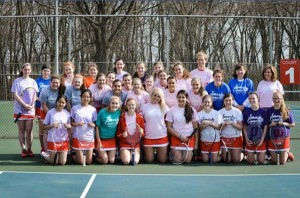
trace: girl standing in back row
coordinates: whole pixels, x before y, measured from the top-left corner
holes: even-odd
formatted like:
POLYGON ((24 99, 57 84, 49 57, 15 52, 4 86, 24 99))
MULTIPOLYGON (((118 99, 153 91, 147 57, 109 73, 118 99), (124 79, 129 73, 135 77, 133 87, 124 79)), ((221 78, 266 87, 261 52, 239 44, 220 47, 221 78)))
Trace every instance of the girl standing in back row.
MULTIPOLYGON (((30 78, 30 74, 32 70, 32 67, 30 63, 26 63, 21 67, 21 71, 19 77, 14 80, 11 89, 12 94, 13 92, 14 100, 14 118, 16 118, 21 111, 21 115, 17 121, 18 127, 18 135, 19 143, 22 149, 21 153, 21 157, 25 158, 26 157, 33 157, 34 155, 31 149, 33 138, 32 130, 33 126, 33 120, 35 117, 35 112, 34 105, 25 103, 27 102, 22 100, 22 94, 26 88, 30 87, 34 88, 37 93, 38 89, 37 84, 34 79, 30 78)), ((33 102, 37 99, 36 93, 32 98, 33 102)))

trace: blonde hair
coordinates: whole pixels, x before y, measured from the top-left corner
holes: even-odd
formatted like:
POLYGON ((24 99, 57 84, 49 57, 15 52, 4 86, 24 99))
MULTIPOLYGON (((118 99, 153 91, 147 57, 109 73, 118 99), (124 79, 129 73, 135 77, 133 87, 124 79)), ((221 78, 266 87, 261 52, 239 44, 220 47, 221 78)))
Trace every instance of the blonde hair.
POLYGON ((273 95, 273 97, 277 95, 281 97, 281 101, 280 110, 281 116, 283 119, 284 120, 285 120, 289 118, 288 112, 289 114, 289 110, 285 103, 284 98, 282 94, 283 93, 276 91, 278 92, 274 92, 273 95))
POLYGON ((197 53, 196 58, 200 58, 199 57, 203 56, 206 61, 208 60, 208 55, 203 51, 201 51, 197 53))
POLYGON ((150 95, 153 96, 151 95, 156 94, 160 96, 159 107, 160 105, 161 112, 165 112, 163 111, 165 110, 167 106, 165 100, 163 92, 160 88, 155 87, 151 92, 150 95))
POLYGON ((119 110, 121 106, 121 98, 117 96, 112 96, 109 101, 109 104, 106 109, 107 109, 107 111, 111 112, 111 108, 110 105, 113 100, 117 100, 119 103, 119 110))

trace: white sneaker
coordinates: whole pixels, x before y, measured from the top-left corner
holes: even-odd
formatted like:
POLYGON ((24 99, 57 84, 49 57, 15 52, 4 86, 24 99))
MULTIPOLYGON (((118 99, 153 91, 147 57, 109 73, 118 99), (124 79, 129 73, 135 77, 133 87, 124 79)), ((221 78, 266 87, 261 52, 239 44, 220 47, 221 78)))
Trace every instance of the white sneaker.
POLYGON ((49 156, 50 155, 45 152, 43 150, 40 154, 40 155, 42 158, 49 157, 49 156))

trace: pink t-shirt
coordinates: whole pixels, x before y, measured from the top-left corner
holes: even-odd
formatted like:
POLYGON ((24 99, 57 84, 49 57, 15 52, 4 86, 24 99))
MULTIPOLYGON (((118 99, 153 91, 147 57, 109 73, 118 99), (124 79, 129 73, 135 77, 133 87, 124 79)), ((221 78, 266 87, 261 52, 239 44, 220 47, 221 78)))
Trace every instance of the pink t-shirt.
POLYGON ((276 80, 275 82, 271 81, 267 81, 263 80, 264 81, 260 81, 257 88, 257 91, 259 98, 260 107, 264 108, 268 108, 273 106, 273 99, 272 101, 273 93, 277 91, 278 91, 283 94, 284 94, 283 86, 282 85, 279 81, 276 80))
MULTIPOLYGON (((29 87, 33 87, 37 92, 39 90, 38 87, 38 86, 35 80, 31 78, 27 78, 19 77, 14 80, 12 85, 11 90, 12 93, 16 93, 18 95, 22 98, 22 93, 25 89, 29 87)), ((17 113, 22 112, 22 115, 30 115, 34 116, 35 114, 35 109, 33 108, 28 111, 25 111, 21 104, 15 99, 14 102, 14 114, 19 114, 17 113)), ((25 100, 24 102, 26 102, 25 100)))
POLYGON ((103 98, 106 93, 112 89, 107 85, 103 85, 105 86, 101 89, 99 89, 97 83, 93 84, 89 87, 89 89, 92 93, 93 101, 92 107, 93 105, 96 109, 97 108, 101 107, 102 101, 103 98))
POLYGON ((169 109, 166 105, 165 109, 162 111, 160 108, 159 104, 155 104, 150 103, 143 105, 141 108, 141 112, 144 118, 145 122, 145 138, 151 139, 155 139, 162 138, 167 136, 167 129, 164 118, 169 109))
POLYGON ((167 86, 167 84, 164 86, 161 85, 159 80, 158 82, 154 84, 154 88, 155 87, 162 89, 162 90, 166 88, 165 87, 167 86))
POLYGON ((149 94, 145 91, 141 91, 143 92, 139 95, 136 95, 133 90, 129 92, 127 96, 126 101, 130 98, 134 98, 137 102, 137 112, 141 112, 140 111, 141 106, 150 102, 150 98, 149 94))
POLYGON ((178 80, 177 78, 177 89, 180 90, 185 90, 187 91, 191 89, 192 88, 191 83, 191 79, 189 78, 185 79, 182 79, 178 80))
POLYGON ((202 100, 203 96, 208 95, 207 91, 204 90, 202 98, 199 94, 194 94, 193 90, 191 88, 188 92, 189 101, 191 105, 191 106, 195 108, 197 112, 199 112, 201 104, 202 104, 202 100))
POLYGON ((89 105, 87 106, 83 106, 80 104, 73 106, 71 110, 71 116, 74 121, 74 122, 79 123, 77 122, 82 122, 85 124, 82 126, 77 126, 73 128, 73 138, 79 138, 86 141, 92 141, 94 137, 94 128, 87 125, 89 124, 87 123, 94 122, 97 120, 97 114, 96 110, 93 106, 89 105))
POLYGON ((201 71, 198 68, 193 70, 190 73, 190 77, 193 78, 200 78, 202 85, 205 89, 206 85, 213 81, 213 71, 207 68, 205 70, 201 71))
POLYGON ((67 140, 68 138, 68 129, 64 127, 64 124, 70 124, 70 113, 64 109, 61 111, 56 111, 55 107, 47 112, 46 116, 43 122, 46 125, 51 125, 55 123, 59 123, 59 126, 56 128, 52 128, 48 130, 48 132, 47 141, 52 142, 62 142, 67 140))
MULTIPOLYGON (((213 109, 209 112, 206 112, 203 110, 199 112, 198 111, 199 125, 201 125, 203 121, 210 121, 216 124, 221 124, 222 120, 221 121, 221 116, 219 112, 213 109)), ((216 130, 211 127, 212 126, 208 126, 202 130, 201 133, 201 141, 206 142, 211 142, 215 140, 215 142, 219 142, 220 140, 220 135, 219 130, 216 130)))
MULTIPOLYGON (((184 108, 182 108, 177 105, 175 105, 169 110, 166 117, 166 121, 171 122, 172 124, 173 129, 183 136, 190 136, 193 131, 193 124, 192 122, 186 123, 186 121, 184 115, 184 108)), ((199 121, 196 110, 193 108, 192 107, 193 111, 192 121, 199 121)))
POLYGON ((178 104, 177 98, 177 94, 179 90, 177 89, 174 91, 176 92, 170 93, 168 89, 163 89, 163 90, 165 101, 168 107, 170 108, 178 104))

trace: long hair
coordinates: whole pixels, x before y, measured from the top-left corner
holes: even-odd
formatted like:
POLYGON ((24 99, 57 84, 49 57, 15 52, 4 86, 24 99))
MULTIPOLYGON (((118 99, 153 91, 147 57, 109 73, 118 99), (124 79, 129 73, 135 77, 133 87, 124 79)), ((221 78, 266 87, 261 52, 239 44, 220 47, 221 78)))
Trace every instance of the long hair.
POLYGON ((237 63, 235 66, 232 76, 232 77, 237 79, 238 77, 236 73, 236 71, 243 68, 245 71, 245 73, 243 77, 245 80, 247 77, 248 71, 245 65, 241 63, 237 63))
POLYGON ((160 96, 159 106, 161 111, 161 112, 165 112, 163 111, 166 110, 167 106, 165 100, 165 98, 163 92, 160 88, 155 87, 151 92, 150 94, 151 96, 155 94, 160 96))
POLYGON ((277 91, 278 92, 274 92, 273 95, 273 97, 276 95, 280 96, 282 99, 280 107, 281 118, 282 116, 283 120, 285 120, 289 118, 289 110, 285 103, 284 98, 282 94, 283 93, 281 93, 277 91))
POLYGON ((191 83, 193 83, 195 81, 199 81, 200 85, 200 87, 198 91, 199 91, 200 98, 201 97, 203 97, 205 89, 204 88, 202 85, 200 78, 195 78, 197 77, 193 78, 192 77, 191 83))
POLYGON ((276 68, 272 65, 268 64, 266 64, 262 71, 262 77, 265 81, 266 80, 264 76, 264 72, 268 69, 270 69, 272 74, 271 79, 271 81, 275 82, 277 79, 277 72, 276 68))
MULTIPOLYGON (((191 121, 192 121, 193 116, 193 112, 194 113, 192 108, 189 103, 187 99, 184 109, 184 116, 187 124, 188 123, 191 121)), ((185 96, 188 100, 188 93, 184 90, 180 90, 177 94, 177 99, 180 94, 186 95, 185 96)))
POLYGON ((24 63, 21 67, 20 74, 19 72, 19 77, 22 77, 23 76, 23 72, 22 69, 27 66, 30 66, 32 69, 32 67, 30 63, 24 63))

